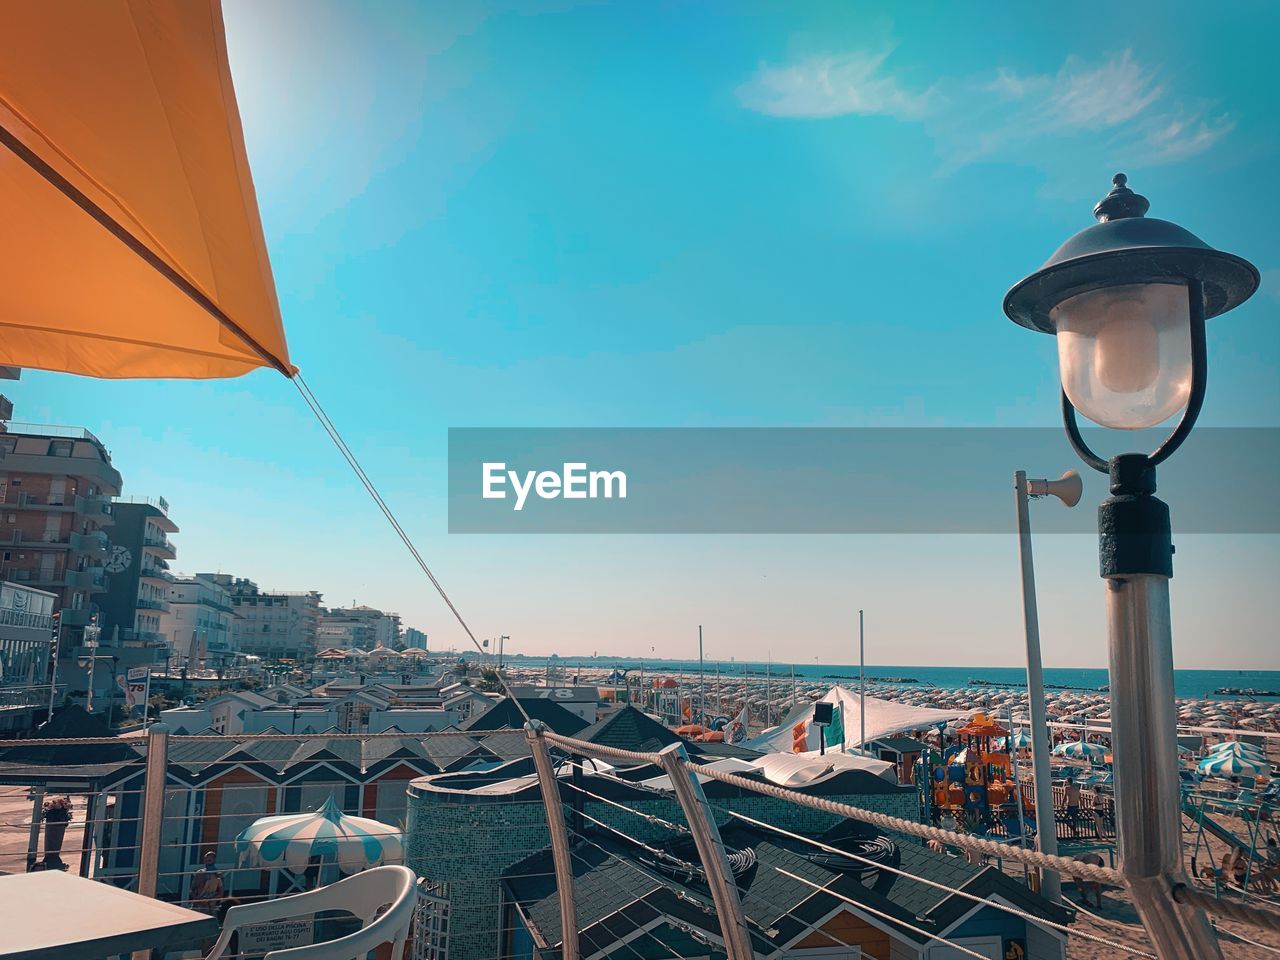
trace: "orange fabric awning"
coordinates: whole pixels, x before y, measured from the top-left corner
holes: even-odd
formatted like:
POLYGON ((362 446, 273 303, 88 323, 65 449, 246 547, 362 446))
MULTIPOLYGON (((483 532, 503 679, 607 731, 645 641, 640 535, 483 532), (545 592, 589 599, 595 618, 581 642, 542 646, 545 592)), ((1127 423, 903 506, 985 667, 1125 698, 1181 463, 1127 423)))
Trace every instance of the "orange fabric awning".
POLYGON ((236 376, 263 365, 292 372, 231 80, 219 0, 59 0, 49 3, 11 3, 0 6, 0 364, 111 378, 148 377, 202 378, 236 376))

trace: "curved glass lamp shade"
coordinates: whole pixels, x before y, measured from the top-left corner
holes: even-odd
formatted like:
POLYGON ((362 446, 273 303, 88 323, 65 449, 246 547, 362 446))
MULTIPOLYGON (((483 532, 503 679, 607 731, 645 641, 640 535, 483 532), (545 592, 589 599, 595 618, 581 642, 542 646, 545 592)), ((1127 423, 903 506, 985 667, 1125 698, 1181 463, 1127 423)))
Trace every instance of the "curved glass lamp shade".
POLYGON ((1058 345, 1060 374, 1064 391, 1079 413, 1101 426, 1131 430, 1155 426, 1185 407, 1191 390, 1192 366, 1188 291, 1186 285, 1170 283, 1144 283, 1097 288, 1066 299, 1050 311, 1058 345))

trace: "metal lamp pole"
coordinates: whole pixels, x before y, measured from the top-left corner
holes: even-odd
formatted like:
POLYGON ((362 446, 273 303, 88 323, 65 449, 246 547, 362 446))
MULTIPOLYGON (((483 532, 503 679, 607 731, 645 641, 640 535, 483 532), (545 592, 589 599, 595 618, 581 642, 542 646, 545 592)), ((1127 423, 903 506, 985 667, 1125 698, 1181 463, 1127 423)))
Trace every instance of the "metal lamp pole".
POLYGON ((1098 508, 1100 572, 1104 580, 1109 650, 1118 853, 1137 910, 1161 960, 1211 960, 1222 957, 1217 939, 1203 912, 1175 901, 1174 890, 1186 881, 1183 864, 1169 593, 1173 552, 1168 506, 1156 497, 1156 468, 1184 442, 1202 409, 1207 375, 1205 320, 1242 304, 1258 289, 1259 273, 1250 262, 1215 249, 1176 224, 1145 217, 1150 202, 1128 188, 1126 176, 1117 173, 1112 191, 1093 209, 1098 223, 1074 235, 1037 271, 1016 284, 1005 297, 1004 310, 1012 320, 1031 329, 1057 335, 1062 383, 1062 414, 1069 441, 1084 463, 1109 476, 1111 495, 1098 508), (1184 409, 1179 423, 1167 439, 1151 454, 1127 453, 1105 460, 1088 447, 1076 422, 1076 410, 1102 426, 1132 430, 1155 426, 1184 409))
MULTIPOLYGON (((1028 503, 1029 496, 1056 495, 1070 508, 1081 498, 1082 484, 1076 471, 1069 471, 1058 481, 1028 480, 1024 471, 1018 470, 1014 476, 1027 660, 1027 682, 1032 744, 1033 782, 1036 812, 1036 847, 1041 853, 1057 855, 1056 821, 1051 790, 1048 732, 1028 503)), ((1053 903, 1061 898, 1060 878, 1058 872, 1045 869, 1042 874, 1041 893, 1053 903)), ((1019 792, 1018 803, 1020 817, 1022 812, 1022 800, 1019 792)))
POLYGON ((56 620, 56 626, 54 630, 49 678, 50 685, 48 718, 52 719, 55 705, 58 664, 58 659, 61 654, 63 631, 61 610, 53 615, 56 620))

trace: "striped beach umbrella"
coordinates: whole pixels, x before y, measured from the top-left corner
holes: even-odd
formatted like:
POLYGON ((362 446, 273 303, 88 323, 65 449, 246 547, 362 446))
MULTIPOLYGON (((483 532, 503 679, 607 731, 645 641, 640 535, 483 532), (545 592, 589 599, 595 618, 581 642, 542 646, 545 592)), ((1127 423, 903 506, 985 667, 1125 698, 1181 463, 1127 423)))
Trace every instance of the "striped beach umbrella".
POLYGON ((261 818, 247 828, 236 838, 235 847, 242 859, 252 859, 266 867, 285 866, 297 875, 314 862, 337 865, 343 873, 352 873, 385 863, 398 863, 402 861, 403 835, 399 829, 372 819, 344 815, 331 794, 319 811, 261 818))
POLYGON ((1260 760, 1265 760, 1265 753, 1262 748, 1247 742, 1228 740, 1216 744, 1207 751, 1212 757, 1227 754, 1234 754, 1260 760))
POLYGON ((1268 766, 1264 761, 1231 751, 1223 751, 1206 757, 1198 765, 1197 769, 1203 774, 1220 777, 1247 776, 1255 776, 1268 772, 1268 766))
POLYGON ((1106 748, 1100 745, 1080 740, 1078 741, 1070 741, 1058 744, 1052 751, 1053 755, 1074 759, 1100 760, 1105 757, 1107 752, 1106 748))
POLYGON ((1029 749, 1032 745, 1032 739, 1029 733, 1025 729, 1020 729, 1007 737, 1001 738, 997 741, 997 745, 1002 748, 1007 748, 1016 750, 1029 749))

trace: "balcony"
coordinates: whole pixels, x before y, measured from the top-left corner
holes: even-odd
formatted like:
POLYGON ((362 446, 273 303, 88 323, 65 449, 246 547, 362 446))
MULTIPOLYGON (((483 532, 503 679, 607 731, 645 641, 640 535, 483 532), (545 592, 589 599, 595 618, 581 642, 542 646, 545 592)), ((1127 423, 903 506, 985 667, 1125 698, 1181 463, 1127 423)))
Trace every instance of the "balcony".
POLYGON ((5 510, 37 510, 43 512, 73 512, 75 508, 74 498, 69 502, 58 501, 53 503, 48 502, 47 498, 38 495, 30 494, 20 489, 10 491, 2 503, 5 510))
POLYGON ((11 538, 4 540, 4 545, 43 550, 61 550, 70 549, 78 552, 98 554, 105 554, 109 548, 109 543, 104 532, 97 531, 87 534, 72 533, 66 534, 43 534, 37 537, 24 536, 20 531, 13 531, 11 538))
POLYGON ((176 550, 166 536, 153 534, 144 536, 142 543, 145 550, 166 560, 176 559, 176 550))
POLYGON ((166 499, 162 497, 131 496, 126 498, 122 498, 117 502, 139 505, 145 505, 152 509, 146 513, 147 520, 164 531, 170 533, 178 532, 178 527, 168 516, 169 505, 166 499))
POLYGON ((136 602, 136 608, 141 609, 168 612, 170 608, 170 604, 168 600, 164 600, 152 598, 138 598, 136 602))
POLYGON ((91 568, 83 571, 71 570, 58 573, 52 573, 41 570, 27 571, 13 571, 9 578, 43 588, 54 588, 69 587, 95 593, 105 592, 108 588, 108 579, 100 568, 91 568), (27 572, 27 577, 20 576, 27 572))
POLYGON ((110 497, 100 496, 76 497, 76 513, 87 515, 102 527, 115 524, 113 502, 110 497))
POLYGON ((0 608, 0 626, 6 626, 38 630, 51 631, 53 623, 50 615, 34 613, 7 608, 0 608))
POLYGON ((161 648, 168 648, 169 644, 168 638, 164 634, 154 631, 129 629, 121 631, 121 641, 124 645, 134 647, 161 648))
MULTIPOLYGON (((167 571, 155 566, 144 566, 140 571, 140 578, 172 584, 175 581, 173 575, 167 571)), ((167 603, 165 609, 168 609, 167 603)))
POLYGON ((38 537, 25 536, 19 531, 14 531, 11 537, 4 540, 4 546, 10 546, 46 550, 65 550, 71 547, 68 536, 53 535, 45 534, 38 537))
POLYGON ((83 427, 25 422, 16 421, 8 424, 7 432, 15 435, 32 436, 78 440, 87 440, 100 447, 106 448, 99 439, 90 431, 83 427))
POLYGON ((110 542, 106 534, 98 529, 87 534, 71 533, 68 538, 71 549, 90 554, 100 554, 104 555, 110 550, 110 542))

